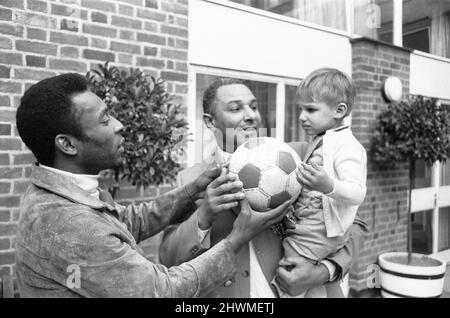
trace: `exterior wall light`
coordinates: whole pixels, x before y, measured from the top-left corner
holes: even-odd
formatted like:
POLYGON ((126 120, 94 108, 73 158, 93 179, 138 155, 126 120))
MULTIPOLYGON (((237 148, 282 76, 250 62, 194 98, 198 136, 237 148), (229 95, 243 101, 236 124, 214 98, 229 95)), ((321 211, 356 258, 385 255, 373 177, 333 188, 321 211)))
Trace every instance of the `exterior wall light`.
POLYGON ((392 102, 399 102, 401 99, 403 95, 403 86, 400 79, 398 77, 392 76, 388 78, 387 78, 384 85, 384 92, 388 100, 392 102))

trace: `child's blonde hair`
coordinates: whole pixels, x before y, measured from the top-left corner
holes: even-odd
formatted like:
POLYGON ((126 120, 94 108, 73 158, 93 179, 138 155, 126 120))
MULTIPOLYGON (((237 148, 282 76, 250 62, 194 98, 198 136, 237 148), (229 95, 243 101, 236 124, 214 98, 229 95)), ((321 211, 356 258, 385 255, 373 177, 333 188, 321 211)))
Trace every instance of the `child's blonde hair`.
POLYGON ((297 97, 302 102, 323 102, 330 106, 336 106, 341 103, 345 103, 347 106, 347 110, 346 117, 351 113, 356 93, 356 89, 350 77, 345 73, 333 68, 322 68, 314 71, 310 74, 302 81, 297 90, 297 97))

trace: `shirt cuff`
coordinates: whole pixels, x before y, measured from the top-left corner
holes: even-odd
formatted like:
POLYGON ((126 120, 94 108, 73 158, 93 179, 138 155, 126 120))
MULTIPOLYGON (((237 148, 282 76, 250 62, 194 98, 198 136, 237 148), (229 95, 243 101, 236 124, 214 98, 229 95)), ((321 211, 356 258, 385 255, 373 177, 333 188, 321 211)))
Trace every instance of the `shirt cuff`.
POLYGON ((326 268, 328 269, 330 276, 329 282, 333 282, 338 278, 336 265, 331 262, 332 261, 327 260, 323 260, 319 263, 325 265, 326 268))
POLYGON ((198 229, 198 235, 199 241, 203 248, 209 249, 211 245, 210 242, 210 229, 204 231, 199 228, 198 229))
POLYGON ((202 247, 208 249, 211 247, 210 238, 211 227, 206 230, 203 230, 198 227, 198 218, 197 220, 197 227, 198 239, 202 247))

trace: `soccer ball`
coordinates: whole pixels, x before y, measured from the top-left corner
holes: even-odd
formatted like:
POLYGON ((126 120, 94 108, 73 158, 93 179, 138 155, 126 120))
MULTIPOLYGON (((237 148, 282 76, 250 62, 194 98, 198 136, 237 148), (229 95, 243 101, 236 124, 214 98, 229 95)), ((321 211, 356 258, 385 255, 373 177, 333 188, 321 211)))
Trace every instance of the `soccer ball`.
POLYGON ((250 205, 256 211, 263 212, 277 207, 289 199, 293 202, 299 195, 302 187, 297 180, 295 171, 301 162, 297 153, 287 144, 270 137, 260 137, 251 139, 239 147, 234 153, 231 158, 229 166, 229 171, 236 176, 243 184, 243 188, 250 205))

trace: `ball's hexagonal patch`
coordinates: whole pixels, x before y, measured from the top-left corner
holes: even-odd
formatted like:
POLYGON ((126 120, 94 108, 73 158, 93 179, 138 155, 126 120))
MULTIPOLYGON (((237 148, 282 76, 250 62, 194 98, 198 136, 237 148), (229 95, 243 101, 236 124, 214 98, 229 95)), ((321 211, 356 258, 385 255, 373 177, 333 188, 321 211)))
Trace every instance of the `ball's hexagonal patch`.
POLYGON ((252 189, 248 190, 245 190, 246 197, 248 200, 250 205, 255 211, 262 212, 267 211, 268 209, 270 198, 269 196, 258 189, 252 189))
POLYGON ((252 138, 245 143, 245 147, 251 150, 257 147, 265 144, 265 140, 262 138, 252 138))
POLYGON ((240 170, 238 174, 239 180, 243 182, 243 188, 246 189, 257 188, 259 183, 260 177, 260 172, 261 172, 259 168, 251 164, 247 164, 240 170))
POLYGON ((277 165, 288 175, 296 169, 296 163, 293 157, 289 152, 281 151, 277 153, 277 165))
POLYGON ((288 177, 280 168, 276 167, 270 167, 261 171, 261 178, 259 186, 264 192, 271 196, 275 195, 285 190, 286 180, 287 182, 288 177))
POLYGON ((291 199, 291 195, 286 191, 284 191, 280 193, 272 196, 270 199, 270 206, 269 204, 270 209, 273 209, 277 207, 288 200, 291 199))

